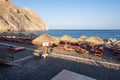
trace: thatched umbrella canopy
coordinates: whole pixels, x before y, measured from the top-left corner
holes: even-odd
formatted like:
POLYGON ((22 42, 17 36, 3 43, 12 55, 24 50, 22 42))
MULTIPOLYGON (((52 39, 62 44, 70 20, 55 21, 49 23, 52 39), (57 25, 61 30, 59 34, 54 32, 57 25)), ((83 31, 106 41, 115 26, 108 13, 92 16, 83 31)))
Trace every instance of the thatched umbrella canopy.
POLYGON ((82 41, 83 41, 87 39, 88 37, 85 35, 81 35, 83 36, 79 36, 81 37, 77 40, 82 41))
POLYGON ((85 39, 89 38, 85 35, 80 36, 81 39, 85 39))
POLYGON ((92 36, 88 38, 84 41, 88 43, 93 43, 97 45, 102 44, 104 44, 103 38, 102 40, 100 37, 96 36, 92 36))
POLYGON ((63 41, 70 41, 74 38, 68 35, 65 35, 61 37, 60 40, 63 41))
POLYGON ((70 42, 77 43, 78 41, 78 39, 77 38, 73 38, 70 42))
POLYGON ((55 44, 58 45, 60 41, 60 38, 53 36, 54 41, 51 42, 51 44, 55 44))
POLYGON ((52 36, 47 34, 44 34, 36 38, 32 41, 32 43, 39 46, 40 45, 41 47, 42 43, 47 43, 45 42, 50 43, 52 42, 56 39, 52 37, 54 36, 52 36))
POLYGON ((117 41, 112 44, 114 45, 119 48, 120 48, 120 40, 117 41))
POLYGON ((66 41, 75 43, 79 41, 78 40, 77 38, 74 38, 68 35, 65 35, 61 37, 60 40, 62 41, 66 41))

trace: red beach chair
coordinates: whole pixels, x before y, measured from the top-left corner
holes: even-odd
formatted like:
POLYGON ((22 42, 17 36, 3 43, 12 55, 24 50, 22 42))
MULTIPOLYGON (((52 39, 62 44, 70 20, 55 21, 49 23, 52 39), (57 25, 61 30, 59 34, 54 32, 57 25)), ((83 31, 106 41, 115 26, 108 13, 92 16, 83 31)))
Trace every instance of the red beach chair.
POLYGON ((99 51, 103 52, 104 51, 104 47, 102 46, 98 48, 98 52, 99 51))
POLYGON ((103 57, 103 53, 100 51, 96 51, 94 55, 99 57, 103 57))

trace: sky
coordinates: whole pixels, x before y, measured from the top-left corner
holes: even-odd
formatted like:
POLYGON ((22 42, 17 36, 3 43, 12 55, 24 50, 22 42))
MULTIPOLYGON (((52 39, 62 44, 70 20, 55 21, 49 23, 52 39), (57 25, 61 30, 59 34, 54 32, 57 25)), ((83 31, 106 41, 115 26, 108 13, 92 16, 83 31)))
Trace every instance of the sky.
POLYGON ((120 29, 120 0, 10 0, 18 6, 22 8, 27 7, 34 11, 37 14, 42 18, 50 30, 51 29, 120 29))

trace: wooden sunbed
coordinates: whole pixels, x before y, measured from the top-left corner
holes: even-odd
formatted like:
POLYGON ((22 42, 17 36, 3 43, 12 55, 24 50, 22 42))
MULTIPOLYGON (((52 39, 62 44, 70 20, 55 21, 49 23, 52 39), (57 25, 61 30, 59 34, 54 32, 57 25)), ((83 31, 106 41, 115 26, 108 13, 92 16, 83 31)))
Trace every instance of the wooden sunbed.
POLYGON ((80 51, 81 53, 87 55, 85 54, 89 54, 89 52, 85 49, 81 48, 80 51))
POLYGON ((57 47, 59 49, 64 49, 64 44, 58 44, 57 47))
POLYGON ((64 46, 64 50, 67 51, 71 52, 75 51, 75 50, 72 45, 68 44, 67 44, 65 45, 64 46))
POLYGON ((72 52, 76 50, 72 48, 65 48, 65 51, 72 52))
POLYGON ((120 50, 118 49, 113 49, 113 53, 116 55, 119 55, 120 54, 120 50))
POLYGON ((25 47, 11 47, 13 48, 9 48, 9 52, 15 52, 25 50, 25 47))
POLYGON ((103 53, 100 51, 96 51, 94 55, 99 57, 103 57, 103 53))
POLYGON ((99 51, 103 52, 104 51, 104 47, 102 46, 98 48, 98 52, 99 51))

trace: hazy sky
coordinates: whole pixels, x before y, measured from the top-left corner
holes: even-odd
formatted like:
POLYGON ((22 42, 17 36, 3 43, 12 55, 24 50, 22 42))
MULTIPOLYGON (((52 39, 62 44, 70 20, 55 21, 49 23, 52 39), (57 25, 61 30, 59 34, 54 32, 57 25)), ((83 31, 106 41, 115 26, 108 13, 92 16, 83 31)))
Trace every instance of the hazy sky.
POLYGON ((13 2, 19 6, 19 7, 24 8, 22 7, 27 7, 31 9, 35 12, 43 19, 50 29, 120 29, 120 0, 12 0, 12 2, 13 2))

